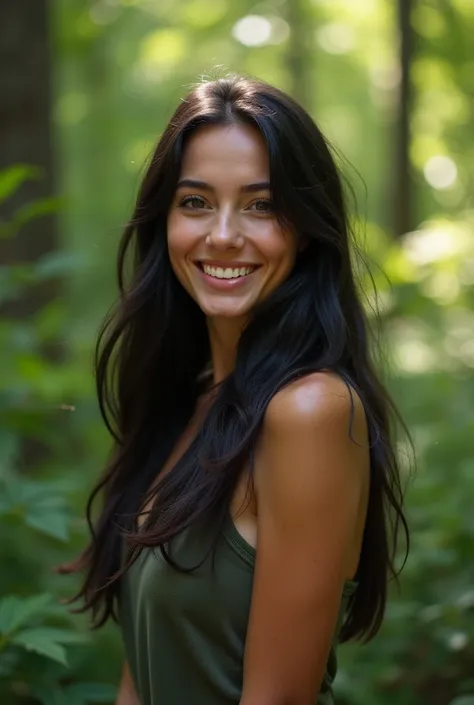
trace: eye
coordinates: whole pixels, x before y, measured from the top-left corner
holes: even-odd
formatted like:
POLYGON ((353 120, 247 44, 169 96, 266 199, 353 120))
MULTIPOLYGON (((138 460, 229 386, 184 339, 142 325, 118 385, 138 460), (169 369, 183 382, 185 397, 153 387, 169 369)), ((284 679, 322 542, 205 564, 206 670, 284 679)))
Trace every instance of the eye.
POLYGON ((185 197, 180 201, 179 206, 185 208, 189 210, 197 210, 205 207, 205 202, 203 198, 199 196, 194 195, 190 195, 185 197))
POLYGON ((273 202, 269 199, 258 199, 252 203, 249 209, 255 211, 259 213, 266 214, 273 213, 273 202))

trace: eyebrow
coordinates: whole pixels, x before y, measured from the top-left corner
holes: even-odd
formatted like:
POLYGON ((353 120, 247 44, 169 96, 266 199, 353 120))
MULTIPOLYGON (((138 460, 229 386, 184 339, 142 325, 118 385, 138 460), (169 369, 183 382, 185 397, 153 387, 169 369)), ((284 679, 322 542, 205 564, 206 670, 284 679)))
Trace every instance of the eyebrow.
MULTIPOLYGON (((177 189, 186 187, 193 188, 197 188, 202 190, 214 192, 215 188, 209 184, 203 181, 191 179, 183 179, 178 182, 177 189)), ((270 190, 271 186, 269 181, 264 181, 262 182, 258 182, 245 185, 241 187, 241 191, 245 193, 251 193, 266 190, 270 190)))

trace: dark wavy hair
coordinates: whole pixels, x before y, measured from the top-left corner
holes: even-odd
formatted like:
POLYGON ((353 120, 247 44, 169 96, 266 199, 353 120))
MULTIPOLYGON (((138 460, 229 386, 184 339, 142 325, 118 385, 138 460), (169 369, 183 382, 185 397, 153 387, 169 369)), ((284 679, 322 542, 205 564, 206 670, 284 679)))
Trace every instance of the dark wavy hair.
POLYGON ((380 628, 385 608, 388 578, 397 574, 394 566, 397 533, 403 527, 408 543, 408 527, 402 511, 403 494, 393 432, 393 419, 403 422, 373 368, 370 333, 351 263, 351 238, 341 177, 322 133, 304 110, 281 90, 251 78, 229 77, 200 84, 182 100, 160 139, 143 179, 133 214, 125 229, 118 254, 119 299, 100 329, 95 354, 97 391, 101 412, 114 441, 110 459, 88 502, 87 517, 92 537, 88 547, 68 571, 85 570, 82 586, 73 600, 81 600, 79 611, 91 611, 93 625, 98 628, 115 615, 121 575, 145 547, 159 546, 166 560, 180 570, 166 548, 172 538, 195 521, 213 515, 223 523, 236 483, 245 463, 251 461, 267 405, 278 390, 303 375, 323 369, 334 370, 361 398, 368 421, 371 467, 370 496, 357 578, 359 586, 349 604, 340 639, 371 638, 380 628), (215 388, 215 398, 195 440, 169 473, 165 474, 158 489, 149 489, 192 415, 201 391, 201 374, 211 362, 205 316, 174 276, 168 254, 166 224, 188 138, 201 126, 239 123, 253 125, 260 131, 268 148, 272 197, 278 218, 308 241, 286 282, 255 308, 238 344, 235 370, 215 388), (141 530, 136 529, 137 512, 153 497, 155 502, 141 530), (99 495, 103 501, 99 517, 93 520, 92 505, 99 495), (124 539, 129 544, 128 561, 122 562, 124 539))

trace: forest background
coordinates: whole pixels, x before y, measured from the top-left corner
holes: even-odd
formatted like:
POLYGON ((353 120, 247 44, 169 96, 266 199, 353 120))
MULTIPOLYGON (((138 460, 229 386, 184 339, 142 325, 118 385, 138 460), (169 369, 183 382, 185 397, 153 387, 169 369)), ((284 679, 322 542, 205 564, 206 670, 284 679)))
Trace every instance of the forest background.
MULTIPOLYGON (((84 505, 87 493, 104 464, 109 444, 95 401, 91 356, 98 325, 115 296, 115 257, 122 226, 130 212, 147 156, 178 101, 195 81, 233 71, 253 74, 290 92, 315 116, 327 136, 355 168, 344 167, 360 203, 357 229, 378 289, 388 385, 413 435, 417 454, 417 471, 409 480, 407 502, 414 543, 398 589, 393 589, 384 627, 372 644, 342 647, 336 687, 339 705, 474 705, 474 376, 474 205, 474 3, 470 0, 74 0, 17 0, 0 5, 0 537, 0 702, 4 705, 113 703, 123 651, 115 625, 90 635, 86 617, 71 616, 59 601, 74 591, 78 578, 59 576, 51 568, 74 556, 85 541, 84 505)), ((407 447, 400 443, 400 457, 407 458, 407 447)))

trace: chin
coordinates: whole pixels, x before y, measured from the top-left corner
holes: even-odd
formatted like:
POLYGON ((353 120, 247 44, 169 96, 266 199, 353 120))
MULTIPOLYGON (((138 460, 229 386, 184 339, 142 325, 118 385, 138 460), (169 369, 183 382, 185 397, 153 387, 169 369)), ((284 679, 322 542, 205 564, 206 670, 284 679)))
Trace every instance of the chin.
POLYGON ((200 305, 200 307, 206 317, 210 318, 237 319, 246 318, 250 313, 250 307, 234 308, 223 306, 212 306, 200 305))
POLYGON ((238 311, 218 310, 213 309, 211 310, 202 309, 207 318, 230 319, 234 319, 238 320, 244 318, 245 318, 249 315, 250 311, 238 311))

